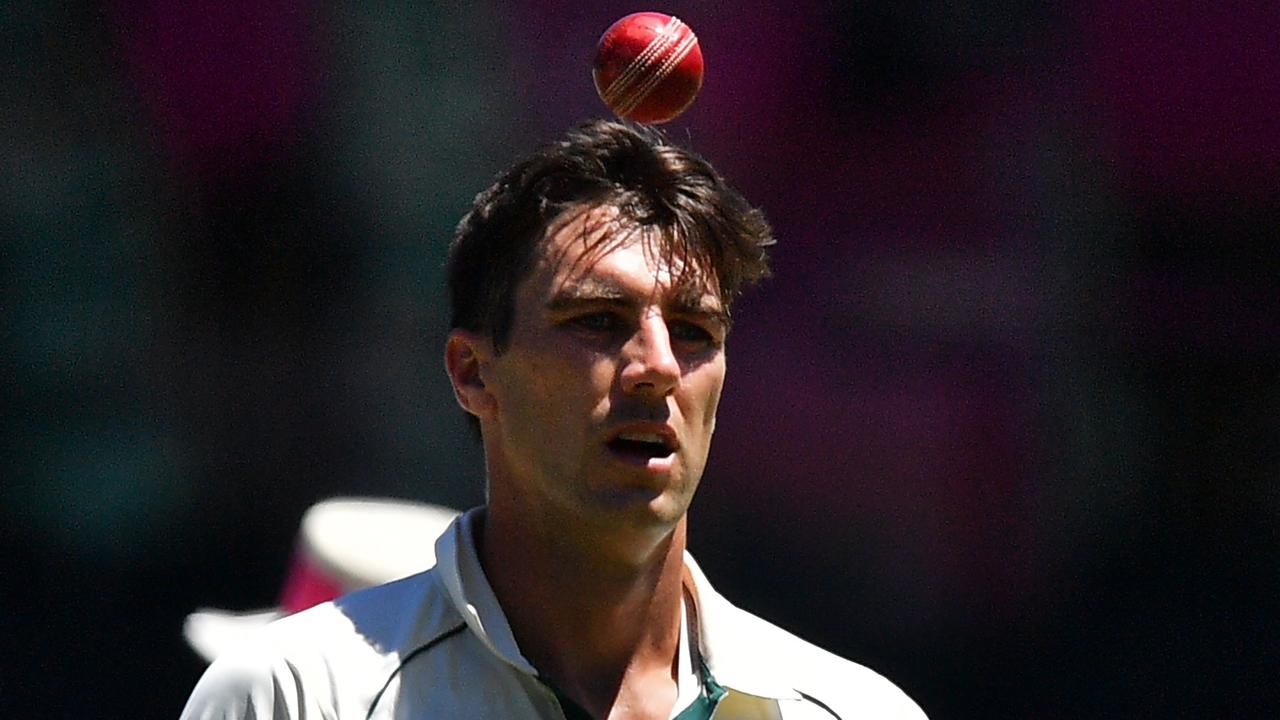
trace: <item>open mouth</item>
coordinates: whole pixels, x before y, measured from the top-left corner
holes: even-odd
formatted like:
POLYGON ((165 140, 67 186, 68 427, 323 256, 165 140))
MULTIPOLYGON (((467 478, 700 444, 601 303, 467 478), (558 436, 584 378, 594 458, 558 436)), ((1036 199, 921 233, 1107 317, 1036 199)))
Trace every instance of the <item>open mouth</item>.
POLYGON ((611 451, 626 458, 644 461, 671 456, 675 449, 675 445, 670 439, 656 433, 622 433, 607 443, 611 451))

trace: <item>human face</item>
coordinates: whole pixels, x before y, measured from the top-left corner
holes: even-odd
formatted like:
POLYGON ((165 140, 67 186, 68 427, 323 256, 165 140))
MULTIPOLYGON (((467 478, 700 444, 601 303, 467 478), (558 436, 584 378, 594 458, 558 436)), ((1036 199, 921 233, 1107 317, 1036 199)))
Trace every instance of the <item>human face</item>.
POLYGON ((707 276, 665 264, 641 230, 619 224, 611 208, 597 208, 573 214, 545 239, 533 269, 516 289, 512 330, 505 351, 491 359, 483 374, 484 385, 493 400, 493 411, 483 425, 492 504, 505 496, 546 518, 651 527, 673 526, 683 517, 705 467, 725 374, 724 343, 728 327, 726 311, 707 276))

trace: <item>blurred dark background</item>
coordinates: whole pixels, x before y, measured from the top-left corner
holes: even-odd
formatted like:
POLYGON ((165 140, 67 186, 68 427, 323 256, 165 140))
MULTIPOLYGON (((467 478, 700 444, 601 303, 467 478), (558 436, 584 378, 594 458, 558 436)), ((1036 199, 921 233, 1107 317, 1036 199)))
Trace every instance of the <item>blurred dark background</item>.
POLYGON ((441 372, 443 249, 472 196, 512 159, 584 118, 605 114, 588 73, 595 40, 614 19, 640 9, 675 12, 699 33, 708 68, 703 93, 669 134, 708 157, 771 217, 779 237, 775 277, 739 303, 717 445, 694 512, 691 547, 714 582, 744 606, 891 677, 936 718, 1276 717, 1280 477, 1280 252, 1280 16, 1273 3, 919 2, 447 3, 196 2, 6 2, 0 12, 0 203, 6 448, 0 497, 0 703, 4 716, 175 718, 204 665, 180 637, 184 615, 199 605, 248 610, 274 603, 304 509, 331 494, 389 495, 465 507, 481 501, 480 458, 441 372))

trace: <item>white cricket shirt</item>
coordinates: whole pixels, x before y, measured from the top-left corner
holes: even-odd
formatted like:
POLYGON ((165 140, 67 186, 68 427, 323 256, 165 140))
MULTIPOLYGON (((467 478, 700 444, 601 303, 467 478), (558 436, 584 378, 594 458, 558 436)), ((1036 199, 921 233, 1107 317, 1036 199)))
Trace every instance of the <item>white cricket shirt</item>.
MULTIPOLYGON (((182 720, 320 720, 533 719, 566 720, 564 709, 553 690, 539 679, 536 669, 523 657, 483 572, 471 537, 478 508, 460 516, 436 542, 436 568, 378 587, 361 590, 272 623, 248 642, 216 659, 196 686, 182 714, 182 720)), ((715 688, 714 720, 923 719, 925 714, 901 690, 875 672, 827 652, 729 603, 712 588, 690 555, 684 557, 693 579, 697 638, 682 631, 678 698, 673 718, 715 688), (707 672, 702 678, 688 658, 700 656, 707 672), (695 639, 700 653, 688 652, 695 639)))

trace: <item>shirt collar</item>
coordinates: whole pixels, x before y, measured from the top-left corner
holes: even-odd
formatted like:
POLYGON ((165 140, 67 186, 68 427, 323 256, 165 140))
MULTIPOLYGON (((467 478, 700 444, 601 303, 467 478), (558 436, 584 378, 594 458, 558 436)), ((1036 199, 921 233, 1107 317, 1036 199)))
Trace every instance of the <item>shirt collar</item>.
POLYGON ((776 630, 763 621, 735 606, 715 591, 690 554, 686 552, 684 558, 688 576, 692 579, 698 620, 699 648, 711 674, 719 684, 731 690, 762 698, 800 700, 801 696, 781 677, 777 669, 779 658, 770 642, 776 630))
POLYGON ((537 677, 537 671, 520 652, 506 618, 483 572, 474 541, 474 528, 478 518, 482 517, 485 508, 479 507, 462 514, 436 542, 437 569, 454 606, 461 615, 471 631, 495 654, 520 671, 537 677))
MULTIPOLYGON (((719 684, 731 690, 759 697, 775 699, 800 699, 795 690, 780 680, 766 639, 771 633, 752 632, 764 622, 735 606, 714 590, 690 554, 684 554, 685 565, 693 584, 699 651, 711 674, 719 684)), ((481 507, 466 511, 436 541, 437 571, 455 607, 473 633, 496 655, 521 672, 537 677, 537 671, 520 652, 507 620, 483 572, 474 540, 474 528, 485 509, 481 507)), ((688 653, 682 642, 681 655, 688 653)))

